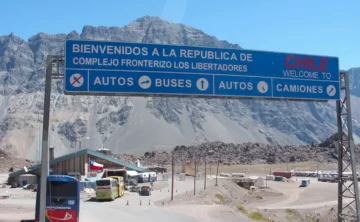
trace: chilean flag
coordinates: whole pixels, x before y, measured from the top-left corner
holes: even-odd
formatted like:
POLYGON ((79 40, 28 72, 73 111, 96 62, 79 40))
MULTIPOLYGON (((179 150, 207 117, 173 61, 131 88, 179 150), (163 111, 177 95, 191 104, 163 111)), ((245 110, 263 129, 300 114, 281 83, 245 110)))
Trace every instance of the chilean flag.
POLYGON ((96 161, 89 160, 90 166, 90 170, 97 170, 95 171, 99 170, 103 170, 103 165, 95 162, 96 161))

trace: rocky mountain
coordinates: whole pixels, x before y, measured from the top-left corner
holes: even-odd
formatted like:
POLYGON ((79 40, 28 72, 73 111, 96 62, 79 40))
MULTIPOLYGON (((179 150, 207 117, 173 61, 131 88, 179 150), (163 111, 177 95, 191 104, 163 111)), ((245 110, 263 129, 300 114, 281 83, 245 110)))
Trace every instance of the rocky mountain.
MULTIPOLYGON (((109 155, 134 164, 139 160, 143 166, 149 166, 158 165, 162 166, 171 165, 172 157, 172 153, 176 164, 183 164, 189 162, 194 162, 196 159, 198 163, 203 164, 206 158, 207 163, 217 163, 219 160, 223 165, 240 164, 274 164, 294 162, 308 162, 331 163, 336 163, 338 158, 337 148, 338 138, 337 132, 319 144, 314 143, 307 145, 285 145, 273 144, 253 143, 249 142, 240 144, 226 143, 218 141, 210 142, 205 142, 195 145, 180 145, 171 150, 162 150, 148 151, 141 155, 135 155, 126 153, 118 154, 107 154, 109 155)), ((355 145, 356 160, 360 163, 360 145, 355 145)), ((347 135, 343 134, 344 140, 347 140, 347 135)))
MULTIPOLYGON (((328 137, 336 131, 335 102, 323 103, 289 102, 212 99, 168 98, 73 96, 63 96, 63 80, 52 81, 50 140, 50 146, 54 146, 56 156, 71 152, 81 146, 96 149, 103 145, 115 153, 126 152, 142 153, 147 150, 170 149, 181 143, 191 145, 209 141, 221 141, 231 143, 254 142, 269 144, 300 144, 317 143, 328 137)), ((12 34, 0 37, 0 148, 10 154, 34 160, 40 158, 38 149, 41 139, 39 133, 42 129, 43 98, 45 69, 44 62, 47 55, 64 55, 64 40, 69 39, 81 39, 121 41, 235 48, 240 48, 239 45, 220 40, 197 29, 180 24, 171 23, 156 17, 145 16, 123 27, 99 27, 85 26, 80 34, 74 31, 68 34, 49 35, 41 32, 26 41, 12 34)), ((355 134, 360 135, 360 126, 357 122, 360 118, 360 69, 351 69, 352 104, 355 134)))
MULTIPOLYGON (((337 134, 335 134, 318 144, 302 145, 276 145, 257 143, 245 143, 239 144, 219 142, 220 141, 210 142, 206 142, 196 145, 187 146, 185 145, 176 146, 172 151, 175 157, 174 159, 177 164, 189 161, 194 162, 195 158, 199 163, 204 163, 206 156, 206 161, 209 163, 215 163, 219 161, 223 164, 274 164, 294 162, 305 162, 336 163, 338 158, 337 151, 337 134)), ((128 155, 119 156, 120 158, 125 157, 134 164, 138 158, 143 165, 152 165, 156 164, 161 165, 171 165, 171 151, 154 151, 152 152, 145 152, 143 156, 129 158, 128 155)), ((360 146, 356 144, 356 158, 357 162, 360 162, 360 146)))

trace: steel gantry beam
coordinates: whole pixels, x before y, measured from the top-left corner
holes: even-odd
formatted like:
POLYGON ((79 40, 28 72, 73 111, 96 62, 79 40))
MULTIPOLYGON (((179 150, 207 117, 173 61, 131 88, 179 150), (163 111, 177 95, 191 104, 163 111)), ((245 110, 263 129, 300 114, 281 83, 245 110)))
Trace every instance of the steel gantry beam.
MULTIPOLYGON (((360 208, 359 191, 357 177, 356 165, 353 134, 352 133, 352 121, 349 82, 348 72, 340 72, 340 86, 342 98, 336 102, 337 112, 338 138, 338 217, 338 221, 355 221, 360 222, 360 208), (349 180, 349 176, 344 176, 343 172, 351 172, 352 175, 349 180)), ((64 56, 48 56, 46 63, 45 91, 44 102, 43 128, 42 147, 41 170, 41 187, 46 187, 46 178, 49 173, 49 149, 48 145, 49 125, 51 89, 51 79, 64 79, 64 56)), ((40 211, 40 222, 45 221, 45 189, 40 189, 40 211)))
POLYGON ((340 72, 340 81, 341 99, 336 102, 337 112, 338 138, 338 222, 343 221, 355 221, 360 222, 360 210, 358 181, 356 168, 356 164, 354 142, 352 128, 352 120, 351 109, 350 94, 349 79, 348 72, 340 72), (352 176, 344 175, 344 172, 351 172, 352 176))

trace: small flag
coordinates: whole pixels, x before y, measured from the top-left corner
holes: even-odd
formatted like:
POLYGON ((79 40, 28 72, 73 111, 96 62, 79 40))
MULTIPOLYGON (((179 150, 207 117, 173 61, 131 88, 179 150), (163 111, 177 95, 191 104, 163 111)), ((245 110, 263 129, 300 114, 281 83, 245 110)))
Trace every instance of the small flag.
POLYGON ((103 170, 103 165, 95 162, 96 161, 89 160, 90 166, 90 170, 103 170))

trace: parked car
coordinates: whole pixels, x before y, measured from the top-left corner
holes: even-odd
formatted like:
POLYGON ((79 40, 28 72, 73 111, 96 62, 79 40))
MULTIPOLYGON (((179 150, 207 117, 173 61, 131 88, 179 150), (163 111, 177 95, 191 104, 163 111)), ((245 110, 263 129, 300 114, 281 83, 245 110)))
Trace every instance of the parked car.
POLYGON ((139 193, 140 196, 150 196, 151 194, 151 188, 148 186, 142 186, 139 193))
POLYGON ((35 184, 33 188, 33 192, 37 192, 38 184, 35 184))
POLYGON ((30 189, 29 186, 30 188, 30 184, 27 184, 23 186, 23 189, 30 189))
POLYGON ((23 189, 31 190, 34 189, 34 185, 32 184, 25 184, 27 185, 23 186, 23 189))
POLYGON ((17 182, 12 182, 11 184, 11 188, 17 188, 18 186, 17 182))
POLYGON ((130 192, 140 192, 140 187, 136 186, 133 186, 130 188, 130 192))

